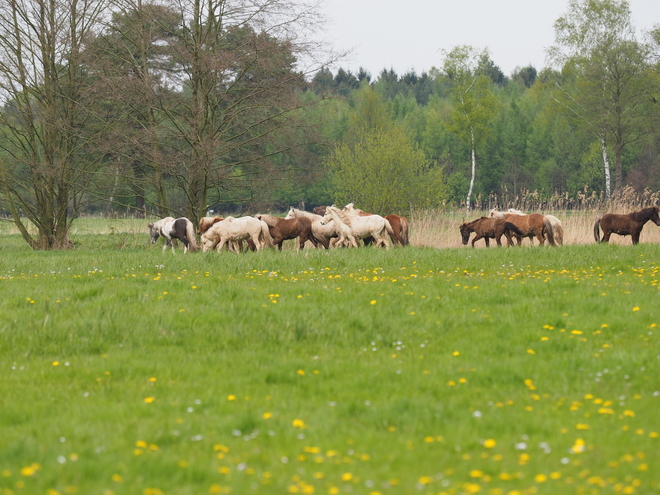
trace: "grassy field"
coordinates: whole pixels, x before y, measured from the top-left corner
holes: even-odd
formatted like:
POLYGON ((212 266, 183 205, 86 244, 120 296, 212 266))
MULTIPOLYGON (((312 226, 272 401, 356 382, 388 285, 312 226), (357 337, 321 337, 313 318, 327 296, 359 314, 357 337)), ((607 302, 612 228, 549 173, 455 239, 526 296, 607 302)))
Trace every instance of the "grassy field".
MULTIPOLYGON (((660 250, 653 240, 655 226, 648 225, 638 246, 577 243, 560 248, 484 249, 423 247, 433 235, 413 225, 413 246, 405 249, 315 250, 234 254, 173 254, 149 245, 142 220, 123 227, 91 222, 74 233, 77 249, 67 252, 33 252, 13 233, 0 235, 0 367, 0 494, 203 494, 208 493, 425 494, 650 494, 660 492, 660 351, 658 347, 660 250)), ((459 241, 455 220, 446 231, 438 235, 459 241)))

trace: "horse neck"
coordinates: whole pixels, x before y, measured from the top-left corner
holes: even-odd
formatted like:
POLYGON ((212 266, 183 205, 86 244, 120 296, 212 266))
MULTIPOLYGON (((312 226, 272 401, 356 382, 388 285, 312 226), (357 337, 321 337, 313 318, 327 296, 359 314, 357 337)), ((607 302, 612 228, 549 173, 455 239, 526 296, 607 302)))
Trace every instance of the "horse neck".
POLYGON ((336 209, 330 209, 326 210, 329 211, 334 220, 338 223, 344 224, 350 227, 351 225, 351 221, 346 214, 335 208, 336 209))
POLYGON ((653 208, 647 208, 631 213, 630 216, 634 221, 645 223, 652 218, 654 212, 653 208))

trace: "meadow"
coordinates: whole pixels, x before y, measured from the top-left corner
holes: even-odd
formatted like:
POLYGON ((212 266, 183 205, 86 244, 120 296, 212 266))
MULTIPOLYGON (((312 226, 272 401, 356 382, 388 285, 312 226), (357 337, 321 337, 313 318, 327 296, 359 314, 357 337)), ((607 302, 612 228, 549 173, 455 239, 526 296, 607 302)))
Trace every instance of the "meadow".
POLYGON ((403 249, 313 250, 275 252, 235 254, 165 252, 149 243, 144 219, 81 219, 73 235, 77 248, 66 252, 34 252, 4 224, 0 226, 0 367, 0 494, 262 494, 285 493, 318 494, 650 494, 660 492, 660 350, 658 346, 660 256, 659 227, 646 225, 640 245, 629 246, 630 238, 601 246, 590 241, 592 218, 566 219, 568 246, 476 249, 461 246, 455 218, 418 217, 411 224, 412 246, 403 249))

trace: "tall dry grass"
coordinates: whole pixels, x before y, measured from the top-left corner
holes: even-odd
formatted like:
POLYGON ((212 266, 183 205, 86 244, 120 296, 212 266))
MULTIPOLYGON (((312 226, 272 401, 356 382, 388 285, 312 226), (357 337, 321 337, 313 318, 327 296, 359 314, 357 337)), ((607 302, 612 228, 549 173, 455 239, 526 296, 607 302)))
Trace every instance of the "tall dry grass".
MULTIPOLYGON (((583 190, 574 196, 556 194, 549 198, 543 198, 536 192, 525 192, 514 195, 504 194, 499 196, 492 194, 485 198, 477 197, 474 202, 475 206, 469 214, 463 209, 448 206, 434 210, 415 211, 409 218, 410 224, 410 241, 412 245, 439 248, 462 248, 461 238, 458 228, 462 222, 488 215, 489 209, 494 208, 501 210, 513 208, 529 213, 551 214, 559 218, 564 229, 564 245, 594 243, 593 227, 596 220, 608 212, 619 213, 629 213, 653 205, 660 204, 660 192, 645 191, 638 193, 628 186, 607 201, 602 194, 583 190)), ((91 234, 97 235, 110 234, 143 235, 146 240, 148 236, 147 224, 153 220, 124 216, 111 215, 105 216, 83 217, 76 219, 71 230, 72 236, 91 234)), ((640 243, 660 243, 660 228, 649 222, 642 231, 640 243)), ((11 221, 3 218, 0 222, 0 235, 19 233, 11 221)), ((610 242, 617 244, 631 244, 631 238, 612 235, 610 242)), ((485 247, 485 242, 479 241, 476 247, 485 247)), ((530 246, 530 240, 525 240, 522 246, 530 246)), ((34 227, 28 223, 29 231, 36 232, 34 227)))

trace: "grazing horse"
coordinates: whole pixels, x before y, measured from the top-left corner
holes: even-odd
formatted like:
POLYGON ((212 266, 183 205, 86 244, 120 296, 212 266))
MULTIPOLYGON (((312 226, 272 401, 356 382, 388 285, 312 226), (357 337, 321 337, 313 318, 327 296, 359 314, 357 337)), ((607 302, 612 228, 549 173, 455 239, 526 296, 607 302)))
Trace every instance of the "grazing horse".
POLYGON ((617 234, 622 236, 631 235, 632 239, 632 244, 638 244, 641 232, 643 227, 647 221, 652 220, 656 225, 660 226, 659 208, 654 206, 627 214, 615 214, 609 213, 598 219, 594 225, 594 237, 597 242, 608 242, 612 233, 617 234), (603 231, 603 237, 601 241, 599 231, 599 226, 603 231))
POLYGON ((158 234, 166 239, 166 244, 163 248, 163 252, 169 246, 174 254, 175 250, 172 241, 174 239, 179 239, 184 245, 184 255, 189 251, 194 251, 199 248, 196 241, 194 226, 191 221, 184 217, 175 219, 169 217, 160 221, 150 225, 150 230, 152 233, 152 243, 155 242, 153 230, 158 223, 158 234))
MULTIPOLYGON (((198 230, 198 234, 202 235, 211 227, 215 224, 226 219, 222 217, 216 216, 214 217, 201 217, 198 230)), ((228 251, 239 252, 243 252, 243 241, 231 241, 226 243, 226 248, 228 251)), ((256 251, 256 247, 250 238, 246 240, 249 249, 252 251, 256 251)))
POLYGON ((308 240, 312 241, 313 237, 312 230, 312 221, 306 217, 287 219, 265 214, 259 214, 254 217, 267 223, 273 244, 278 246, 278 250, 282 251, 282 245, 284 240, 299 238, 299 249, 303 249, 306 241, 308 240))
MULTIPOLYGON (((167 217, 149 224, 148 226, 150 230, 151 244, 155 244, 160 236, 161 238, 161 232, 160 230, 162 226, 175 219, 172 217, 167 217)), ((168 244, 164 245, 164 249, 168 246, 166 245, 168 244)))
POLYGON ((322 223, 326 224, 333 220, 340 230, 339 235, 339 243, 342 245, 347 243, 355 247, 358 247, 357 239, 362 239, 366 237, 373 237, 376 246, 382 246, 389 250, 389 245, 386 238, 388 234, 392 235, 393 231, 389 221, 379 215, 359 216, 349 215, 334 206, 330 206, 326 208, 326 214, 323 218, 322 223))
MULTIPOLYGON (((561 222, 558 218, 553 215, 544 215, 545 218, 549 220, 552 228, 554 241, 558 245, 563 245, 563 233, 564 235, 563 227, 561 222)), ((511 208, 504 212, 500 212, 495 209, 491 209, 489 213, 489 217, 498 218, 506 218, 508 214, 527 215, 521 211, 516 209, 511 208)), ((530 238, 530 242, 534 243, 533 242, 533 238, 530 238)))
POLYGON ((474 249, 476 240, 484 239, 487 247, 489 247, 489 239, 494 238, 499 246, 501 246, 501 237, 505 234, 509 246, 513 246, 512 236, 512 232, 521 236, 525 234, 512 223, 502 218, 496 218, 482 217, 466 223, 462 223, 459 228, 462 238, 463 245, 467 245, 471 233, 476 232, 471 244, 474 249))
POLYGON ((305 217, 309 218, 312 222, 312 238, 310 239, 317 247, 321 246, 329 250, 331 240, 338 238, 337 228, 334 222, 331 222, 327 224, 322 224, 321 221, 324 217, 313 213, 291 207, 285 218, 286 219, 305 217))
POLYGON ((216 223, 205 232, 202 236, 202 249, 204 253, 216 246, 219 253, 226 243, 234 241, 251 240, 254 244, 257 251, 262 250, 264 246, 273 247, 268 230, 268 226, 265 222, 253 217, 247 217, 235 218, 230 216, 221 221, 216 223))
MULTIPOLYGON (((389 221, 392 228, 393 233, 390 237, 394 245, 405 246, 409 245, 409 229, 408 220, 404 217, 393 214, 383 217, 389 221)), ((350 203, 344 207, 343 211, 344 211, 350 214, 356 214, 360 216, 369 216, 374 214, 365 212, 359 209, 355 209, 353 203, 350 203)), ((370 238, 364 238, 365 244, 370 242, 370 238)))

